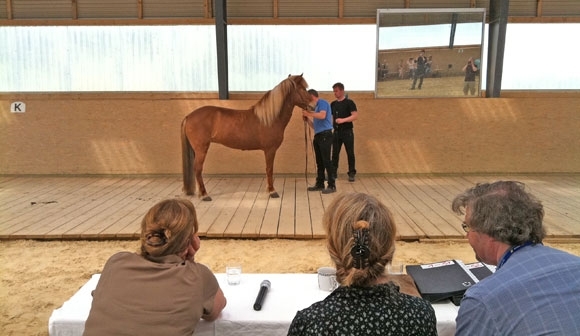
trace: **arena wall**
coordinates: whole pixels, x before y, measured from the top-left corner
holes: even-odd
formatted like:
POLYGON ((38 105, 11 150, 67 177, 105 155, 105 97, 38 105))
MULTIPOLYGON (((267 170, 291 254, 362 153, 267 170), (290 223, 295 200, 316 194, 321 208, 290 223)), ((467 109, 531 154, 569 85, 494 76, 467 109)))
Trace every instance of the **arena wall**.
MULTIPOLYGON (((371 93, 351 93, 350 97, 357 103, 360 116, 355 125, 357 167, 359 174, 390 173, 521 173, 580 172, 580 93, 536 94, 532 92, 518 95, 502 94, 502 99, 469 98, 375 99, 371 93)), ((251 94, 232 95, 230 100, 218 100, 217 94, 133 93, 89 93, 85 94, 0 94, 0 174, 181 174, 180 125, 183 117, 199 106, 212 104, 246 109, 256 102, 261 95, 251 94), (9 108, 12 102, 26 102, 26 113, 12 113, 9 108)), ((314 174, 314 159, 305 140, 311 133, 306 130, 297 108, 285 132, 285 139, 277 154, 274 170, 276 174, 303 174, 306 170, 314 174)), ((205 166, 204 174, 263 174, 265 170, 263 153, 259 151, 243 152, 212 144, 205 166)), ((343 149, 338 174, 346 173, 346 157, 343 149)), ((324 92, 321 97, 332 100, 332 93, 324 92)))

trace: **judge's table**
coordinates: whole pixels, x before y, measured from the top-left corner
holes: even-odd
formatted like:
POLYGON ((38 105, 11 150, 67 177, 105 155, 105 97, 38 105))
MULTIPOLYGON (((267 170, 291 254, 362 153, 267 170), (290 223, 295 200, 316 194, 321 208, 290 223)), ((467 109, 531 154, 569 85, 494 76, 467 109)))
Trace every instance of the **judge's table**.
MULTIPOLYGON (((215 274, 227 300, 227 305, 217 320, 210 322, 202 320, 198 323, 194 335, 210 336, 221 335, 233 336, 280 335, 286 335, 289 327, 297 311, 308 307, 313 303, 324 299, 329 293, 318 288, 318 274, 257 274, 243 273, 240 285, 228 285, 225 274, 215 274), (263 280, 269 280, 271 284, 260 311, 254 311, 253 306, 263 280)), ((92 299, 91 291, 96 287, 100 274, 96 274, 59 308, 54 310, 49 319, 49 336, 81 336, 84 330, 84 325, 90 311, 92 299)), ((432 304, 436 313, 438 336, 455 335, 455 319, 459 308, 447 300, 432 304)), ((400 285, 401 291, 414 295, 418 295, 410 277, 406 275, 395 276, 393 281, 400 285)))

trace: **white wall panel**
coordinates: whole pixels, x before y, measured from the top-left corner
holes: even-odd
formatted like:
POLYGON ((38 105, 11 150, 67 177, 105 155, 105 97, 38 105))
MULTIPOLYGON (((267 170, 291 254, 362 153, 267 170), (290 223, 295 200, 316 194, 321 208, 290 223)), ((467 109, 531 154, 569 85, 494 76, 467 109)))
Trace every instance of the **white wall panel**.
POLYGON ((158 26, 154 27, 140 26, 77 26, 73 27, 0 27, 0 43, 9 47, 0 49, 0 92, 76 92, 99 91, 217 91, 217 70, 215 33, 212 26, 158 26))
POLYGON ((229 39, 229 55, 230 91, 262 91, 270 89, 290 74, 303 74, 311 87, 321 91, 331 91, 334 83, 341 80, 349 90, 374 91, 374 69, 376 42, 376 30, 374 25, 362 25, 340 26, 333 25, 301 26, 293 25, 289 26, 230 26, 229 39))
MULTIPOLYGON (((14 27, 0 27, 0 92, 88 92, 92 91, 151 92, 218 92, 215 26, 200 26, 104 26, 14 27)), ((340 80, 351 91, 373 91, 375 74, 376 27, 372 25, 351 25, 281 26, 254 25, 228 27, 229 91, 265 91, 271 89, 289 74, 304 74, 311 87, 321 91, 331 91, 331 85, 340 80)), ((559 71, 555 65, 562 55, 580 55, 580 44, 570 42, 569 36, 580 36, 580 24, 509 24, 507 32, 502 90, 531 90, 580 89, 580 67, 569 66, 559 71)))

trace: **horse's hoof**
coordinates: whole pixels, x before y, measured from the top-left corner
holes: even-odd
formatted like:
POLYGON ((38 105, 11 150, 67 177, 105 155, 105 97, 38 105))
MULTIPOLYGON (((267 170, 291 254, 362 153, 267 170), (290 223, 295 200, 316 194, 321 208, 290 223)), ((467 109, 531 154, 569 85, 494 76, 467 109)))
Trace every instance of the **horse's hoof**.
POLYGON ((273 192, 271 192, 270 195, 271 198, 279 198, 279 194, 275 191, 273 192))
POLYGON ((207 195, 203 197, 202 200, 203 201, 212 201, 212 198, 209 196, 207 195))

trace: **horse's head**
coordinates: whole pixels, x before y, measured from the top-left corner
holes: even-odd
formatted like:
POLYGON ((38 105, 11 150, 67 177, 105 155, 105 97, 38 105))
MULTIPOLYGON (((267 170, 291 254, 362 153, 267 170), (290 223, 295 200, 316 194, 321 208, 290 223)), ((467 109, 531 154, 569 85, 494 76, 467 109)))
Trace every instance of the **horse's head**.
POLYGON ((307 91, 308 85, 302 74, 300 75, 293 75, 295 76, 289 75, 288 79, 292 81, 294 89, 291 96, 292 103, 300 108, 307 109, 311 98, 307 91))
POLYGON ((273 121, 280 117, 281 114, 285 115, 286 121, 283 125, 286 125, 292 113, 294 106, 298 106, 306 110, 310 101, 310 96, 307 91, 308 84, 301 74, 295 76, 290 76, 282 81, 274 88, 266 93, 253 107, 254 112, 262 124, 268 126, 272 125, 273 121))

